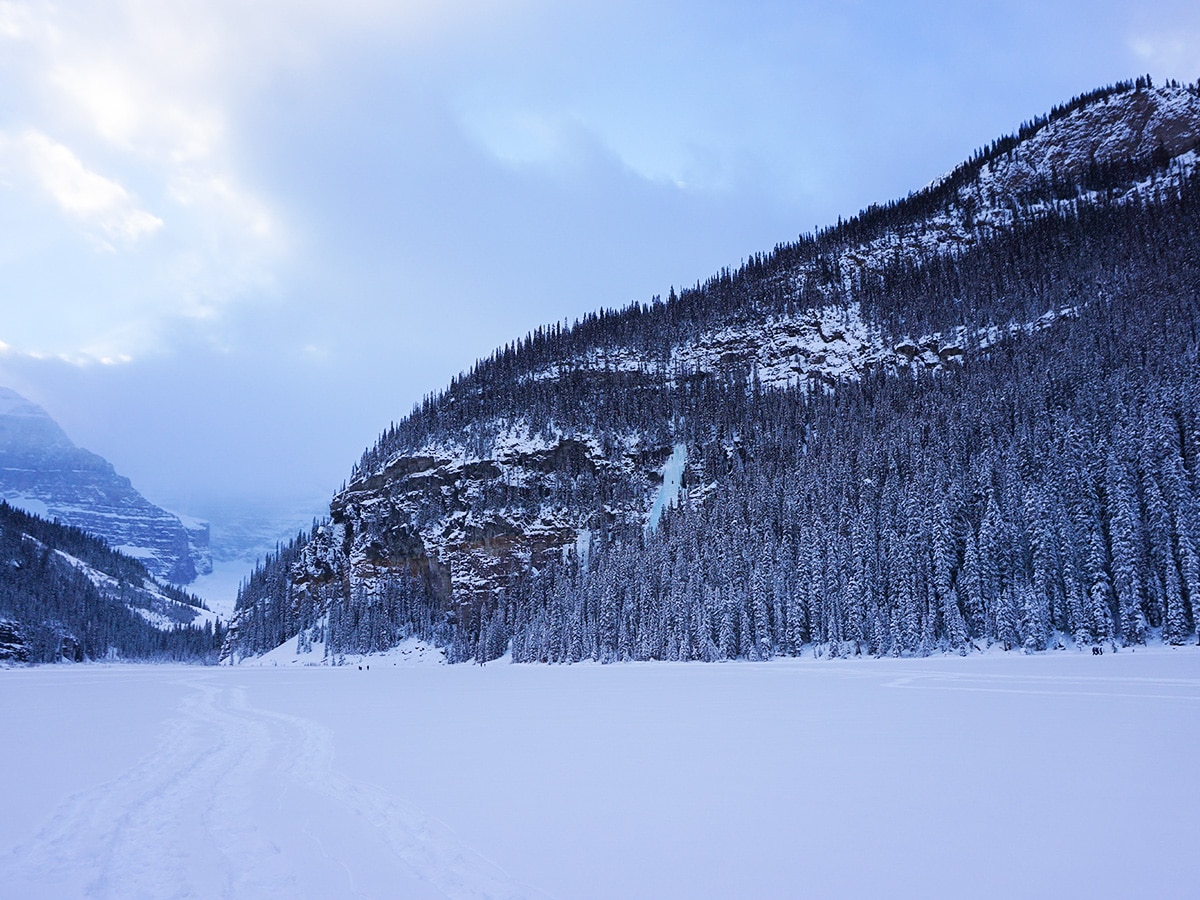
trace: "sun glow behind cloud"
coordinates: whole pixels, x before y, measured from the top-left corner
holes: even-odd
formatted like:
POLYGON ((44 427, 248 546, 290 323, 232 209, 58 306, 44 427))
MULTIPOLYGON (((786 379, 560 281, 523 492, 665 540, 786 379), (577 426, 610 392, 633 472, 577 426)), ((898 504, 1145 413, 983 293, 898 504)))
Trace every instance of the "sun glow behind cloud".
POLYGON ((274 268, 287 253, 287 238, 269 202, 240 179, 226 109, 242 68, 230 57, 235 43, 224 38, 235 22, 207 4, 144 3, 137 0, 117 0, 83 9, 42 3, 0 4, 0 49, 9 59, 0 69, 0 89, 23 102, 0 118, 0 199, 8 209, 0 224, 6 245, 3 336, 13 351, 74 361, 120 362, 162 347, 162 335, 178 318, 211 319, 223 308, 270 288, 274 268))
POLYGON ((0 117, 0 233, 0 263, 7 278, 3 337, 15 352, 49 354, 71 359, 126 359, 164 348, 165 336, 179 320, 218 324, 227 313, 247 304, 275 302, 300 245, 285 202, 256 180, 243 161, 256 142, 256 106, 279 78, 356 56, 353 48, 374 43, 400 56, 430 54, 439 41, 454 43, 465 32, 530 5, 529 0, 463 0, 459 2, 360 0, 269 0, 249 6, 225 0, 199 4, 177 0, 117 0, 72 6, 34 0, 28 3, 0 2, 0 92, 19 100, 0 117), (74 274, 45 272, 48 260, 74 274))

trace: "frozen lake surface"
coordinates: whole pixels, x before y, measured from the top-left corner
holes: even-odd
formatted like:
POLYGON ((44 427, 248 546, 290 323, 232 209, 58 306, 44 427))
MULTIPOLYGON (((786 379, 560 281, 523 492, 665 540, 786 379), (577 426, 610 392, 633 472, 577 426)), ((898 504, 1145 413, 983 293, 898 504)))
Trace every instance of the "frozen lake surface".
POLYGON ((0 820, 0 894, 15 897, 409 897, 703 898, 829 896, 950 897, 1195 896, 1194 826, 1200 793, 1200 651, 1153 648, 1096 657, 1072 652, 894 660, 585 666, 398 666, 376 659, 371 668, 191 668, 167 666, 64 666, 0 671, 4 813, 0 820))

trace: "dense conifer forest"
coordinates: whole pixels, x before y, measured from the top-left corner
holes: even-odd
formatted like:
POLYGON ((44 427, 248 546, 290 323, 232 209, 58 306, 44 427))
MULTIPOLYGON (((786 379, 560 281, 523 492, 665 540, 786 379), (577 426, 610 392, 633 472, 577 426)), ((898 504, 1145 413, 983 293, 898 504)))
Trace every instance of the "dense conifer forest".
POLYGON ((75 528, 44 520, 0 501, 0 659, 19 662, 48 662, 108 659, 132 659, 213 662, 225 634, 220 624, 192 625, 193 610, 205 608, 201 600, 179 588, 154 582, 141 562, 112 549, 104 540, 75 528), (170 627, 154 627, 136 608, 177 619, 170 627))
MULTIPOLYGON (((295 634, 333 654, 383 649, 412 634, 447 647, 454 660, 572 661, 765 659, 778 655, 908 655, 999 648, 1018 650, 1195 642, 1200 608, 1200 182, 1196 167, 1164 180, 1161 154, 1090 166, 1076 175, 1047 177, 1014 206, 1010 228, 986 230, 954 252, 895 255, 871 270, 842 271, 839 253, 883 233, 918 235, 959 188, 1043 126, 1091 103, 1150 89, 1146 79, 1087 94, 993 145, 930 189, 749 261, 679 294, 539 331, 495 353, 386 430, 351 473, 351 487, 382 476, 389 463, 446 438, 468 442, 480 459, 513 420, 545 435, 592 435, 606 447, 634 434, 649 447, 687 447, 680 501, 653 525, 603 514, 588 541, 512 572, 487 598, 457 603, 417 544, 409 562, 350 577, 348 525, 322 523, 263 562, 239 595, 236 649, 244 654, 272 648, 295 634), (897 337, 961 330, 967 345, 956 362, 929 370, 877 368, 825 385, 763 386, 755 365, 737 361, 716 371, 672 370, 672 349, 711 329, 852 303, 872 326, 897 337)), ((563 463, 551 487, 534 494, 501 484, 471 501, 481 510, 544 505, 609 510, 627 501, 621 486, 592 467, 563 463)), ((410 536, 444 512, 430 499, 402 526, 410 536)))

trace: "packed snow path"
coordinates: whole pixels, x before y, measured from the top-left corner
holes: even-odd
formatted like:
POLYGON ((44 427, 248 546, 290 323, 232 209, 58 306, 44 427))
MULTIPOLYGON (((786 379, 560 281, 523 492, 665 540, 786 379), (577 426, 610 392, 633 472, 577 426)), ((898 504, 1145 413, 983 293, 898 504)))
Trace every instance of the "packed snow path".
POLYGON ((781 660, 770 663, 403 667, 403 660, 373 658, 371 670, 302 667, 210 669, 157 666, 74 666, 0 671, 4 813, 0 817, 0 898, 555 897, 560 899, 765 897, 1195 897, 1193 824, 1200 799, 1194 752, 1200 744, 1200 651, 1188 646, 1105 653, 994 654, 892 660, 781 660))
POLYGON ((0 895, 15 897, 169 898, 368 897, 520 898, 541 896, 513 882, 506 874, 461 843, 450 829, 376 786, 351 780, 332 770, 332 733, 310 720, 256 708, 247 703, 246 690, 220 670, 185 670, 184 679, 191 690, 154 751, 118 778, 70 797, 30 841, 22 843, 5 859, 0 895))

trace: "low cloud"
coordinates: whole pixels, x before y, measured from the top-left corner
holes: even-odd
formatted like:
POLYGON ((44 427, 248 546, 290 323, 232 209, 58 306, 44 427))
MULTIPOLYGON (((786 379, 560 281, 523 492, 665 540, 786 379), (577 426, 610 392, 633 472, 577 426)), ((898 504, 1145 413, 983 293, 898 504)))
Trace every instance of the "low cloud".
POLYGON ((163 219, 140 207, 132 194, 118 182, 88 168, 71 149, 36 130, 30 130, 14 138, 5 139, 0 135, 0 149, 8 159, 10 170, 25 176, 52 199, 65 215, 99 234, 111 250, 111 242, 133 243, 163 228, 163 219))

